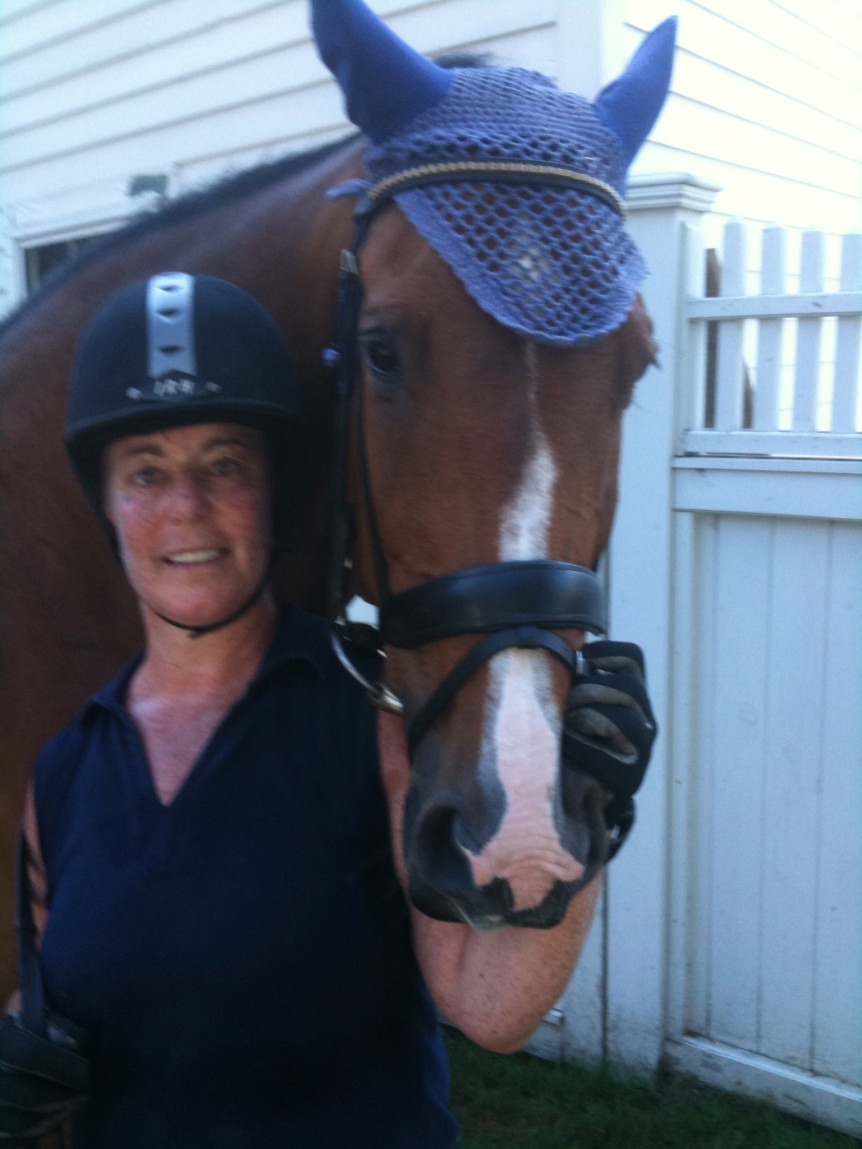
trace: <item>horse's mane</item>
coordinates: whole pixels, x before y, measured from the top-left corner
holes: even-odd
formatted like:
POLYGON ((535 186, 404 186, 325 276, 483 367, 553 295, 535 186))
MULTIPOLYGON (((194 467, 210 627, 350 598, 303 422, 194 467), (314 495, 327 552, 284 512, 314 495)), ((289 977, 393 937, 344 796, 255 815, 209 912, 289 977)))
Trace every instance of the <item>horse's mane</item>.
POLYGON ((358 137, 358 133, 351 133, 336 141, 305 152, 293 154, 222 178, 210 185, 189 192, 155 210, 136 216, 117 230, 94 239, 47 277, 35 292, 28 296, 21 305, 0 323, 0 339, 4 336, 9 328, 47 295, 51 294, 84 267, 88 266, 113 251, 161 229, 241 200, 281 181, 302 173, 358 137))
MULTIPOLYGON (((308 170, 360 135, 354 131, 335 141, 305 152, 297 153, 221 178, 212 184, 189 192, 153 211, 142 213, 117 230, 92 240, 45 278, 41 285, 0 323, 0 340, 4 337, 10 327, 24 316, 46 296, 51 294, 78 272, 111 252, 158 230, 241 200, 281 181, 308 170)), ((446 68, 486 67, 492 58, 478 53, 453 53, 435 57, 435 63, 446 68)))

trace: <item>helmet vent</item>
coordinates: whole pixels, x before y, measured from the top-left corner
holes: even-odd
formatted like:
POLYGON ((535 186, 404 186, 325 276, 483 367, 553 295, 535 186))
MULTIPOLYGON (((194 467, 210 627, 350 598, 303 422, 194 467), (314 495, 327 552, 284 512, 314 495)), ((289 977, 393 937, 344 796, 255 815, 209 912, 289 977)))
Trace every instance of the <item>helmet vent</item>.
POLYGON ((148 374, 153 381, 159 380, 176 371, 194 378, 197 373, 196 351, 194 336, 194 280, 192 276, 178 272, 167 272, 152 277, 147 284, 148 374))

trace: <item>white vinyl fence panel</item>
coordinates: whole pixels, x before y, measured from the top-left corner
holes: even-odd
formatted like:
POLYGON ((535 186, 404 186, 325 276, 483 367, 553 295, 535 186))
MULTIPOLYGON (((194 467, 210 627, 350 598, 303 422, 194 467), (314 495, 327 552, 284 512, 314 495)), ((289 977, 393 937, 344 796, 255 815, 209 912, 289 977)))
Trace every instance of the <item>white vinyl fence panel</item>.
POLYGON ((763 231, 759 269, 749 272, 747 230, 734 222, 726 226, 720 297, 690 300, 686 310, 689 326, 718 321, 713 428, 704 427, 708 404, 702 404, 700 425, 681 434, 676 506, 689 520, 679 533, 677 579, 687 581, 686 606, 677 614, 687 671, 695 680, 689 714, 688 761, 678 761, 684 813, 691 823, 690 848, 681 894, 690 910, 681 949, 674 1023, 679 1040, 670 1053, 677 1064, 718 1067, 734 1051, 736 1068, 748 1065, 750 1080, 774 1077, 766 1093, 792 1095, 794 1109, 862 1133, 862 736, 862 388, 860 384, 860 330, 862 326, 862 236, 846 235, 836 245, 838 290, 825 291, 829 270, 828 237, 816 231, 802 234, 796 268, 789 264, 787 236, 778 228, 763 231), (711 489, 697 491, 690 478, 708 462, 711 489), (744 427, 743 386, 751 390, 752 427, 744 427))
POLYGON ((683 1030, 849 1083, 860 1081, 862 1066, 862 806, 862 710, 857 689, 862 679, 862 648, 859 644, 862 527, 857 523, 731 515, 703 515, 697 526, 695 661, 698 667, 696 759, 689 798, 697 839, 688 879, 696 910, 688 945, 691 967, 683 1030))
POLYGON ((618 519, 612 543, 609 577, 612 636, 643 643, 661 734, 639 803, 639 825, 608 873, 600 927, 556 1016, 537 1039, 563 1052, 647 1072, 659 1063, 862 1137, 862 439, 859 348, 862 307, 859 237, 798 236, 767 228, 760 242, 737 223, 729 226, 719 255, 720 295, 706 298, 700 221, 714 190, 689 176, 633 182, 631 228, 653 271, 643 291, 660 338, 662 369, 647 373, 626 419, 618 519))
POLYGON ((683 436, 683 451, 693 454, 752 454, 824 457, 859 457, 862 440, 862 365, 860 361, 860 333, 862 329, 862 234, 841 236, 839 289, 826 291, 827 237, 812 230, 801 235, 796 292, 790 292, 786 253, 788 240, 783 229, 770 228, 763 231, 757 295, 745 292, 749 277, 747 233, 743 223, 726 224, 721 261, 721 291, 717 298, 692 298, 685 309, 688 320, 718 323, 713 426, 705 426, 705 407, 700 422, 683 436), (747 384, 752 391, 753 417, 751 429, 744 427, 744 390, 747 384))
MULTIPOLYGON (((758 251, 743 224, 731 223, 725 228, 719 297, 708 299, 686 290, 676 391, 678 411, 673 507, 673 699, 670 710, 672 800, 669 816, 672 938, 664 1053, 668 1063, 720 1085, 765 1096, 791 1110, 862 1136, 862 714, 862 426, 859 346, 862 323, 861 237, 804 233, 796 246, 779 229, 765 229, 758 251), (716 359, 706 379, 704 326, 717 322, 716 359), (693 383, 694 403, 684 400, 693 383)), ((702 258, 695 244, 686 263, 697 272, 702 258)))

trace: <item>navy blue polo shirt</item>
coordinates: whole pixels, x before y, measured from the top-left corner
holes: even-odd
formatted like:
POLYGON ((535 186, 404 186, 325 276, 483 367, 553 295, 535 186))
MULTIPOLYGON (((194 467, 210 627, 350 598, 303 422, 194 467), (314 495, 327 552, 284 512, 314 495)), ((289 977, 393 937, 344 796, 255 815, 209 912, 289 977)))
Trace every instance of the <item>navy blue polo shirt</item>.
POLYGON ((454 1143, 456 1124, 446 1109, 447 1075, 434 1011, 414 962, 406 908, 392 871, 385 805, 378 777, 373 713, 361 689, 336 664, 321 620, 291 609, 282 618, 273 645, 243 698, 230 710, 169 807, 157 800, 138 733, 122 703, 135 662, 88 702, 73 725, 46 745, 36 764, 36 804, 49 887, 49 914, 42 950, 48 996, 56 1009, 87 1029, 93 1038, 95 1085, 91 1100, 76 1124, 75 1145, 84 1149, 445 1149, 454 1143))

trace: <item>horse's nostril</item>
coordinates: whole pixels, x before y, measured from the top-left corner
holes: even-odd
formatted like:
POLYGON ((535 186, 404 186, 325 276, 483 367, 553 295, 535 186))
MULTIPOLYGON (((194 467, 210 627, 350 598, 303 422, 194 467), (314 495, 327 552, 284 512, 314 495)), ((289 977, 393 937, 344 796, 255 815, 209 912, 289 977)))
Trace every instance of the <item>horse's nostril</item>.
POLYGON ((458 813, 451 804, 441 803, 421 812, 407 831, 407 854, 410 894, 413 904, 429 917, 447 921, 464 921, 467 907, 472 904, 477 891, 466 856, 456 841, 454 828, 458 813))
POLYGON ((483 840, 477 832, 460 814, 456 814, 452 823, 452 837, 456 845, 474 855, 479 855, 483 846, 483 840))
POLYGON ((425 812, 416 830, 414 856, 422 873, 428 877, 433 871, 434 883, 438 888, 463 891, 473 888, 472 878, 463 851, 459 846, 456 824, 461 822, 457 811, 451 806, 441 805, 425 812))

